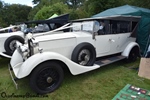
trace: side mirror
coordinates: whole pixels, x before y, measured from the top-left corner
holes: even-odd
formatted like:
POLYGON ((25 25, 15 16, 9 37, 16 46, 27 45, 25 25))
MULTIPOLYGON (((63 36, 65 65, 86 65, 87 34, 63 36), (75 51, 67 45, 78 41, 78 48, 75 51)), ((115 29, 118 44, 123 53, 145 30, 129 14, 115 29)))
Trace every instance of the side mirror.
POLYGON ((98 21, 94 21, 93 30, 93 32, 97 33, 100 28, 100 25, 98 21))
POLYGON ((98 34, 100 24, 99 23, 98 21, 94 21, 93 30, 92 38, 95 39, 95 36, 97 32, 98 34))
POLYGON ((95 34, 97 33, 93 32, 92 35, 92 39, 95 39, 95 34))

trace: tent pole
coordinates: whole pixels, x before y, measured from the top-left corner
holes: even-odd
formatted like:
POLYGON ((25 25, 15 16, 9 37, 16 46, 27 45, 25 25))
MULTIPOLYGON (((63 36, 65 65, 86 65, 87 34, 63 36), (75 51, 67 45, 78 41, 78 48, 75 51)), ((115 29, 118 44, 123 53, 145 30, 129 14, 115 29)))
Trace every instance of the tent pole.
POLYGON ((148 42, 147 42, 144 54, 144 57, 148 56, 147 55, 148 48, 150 45, 150 36, 149 34, 148 42))

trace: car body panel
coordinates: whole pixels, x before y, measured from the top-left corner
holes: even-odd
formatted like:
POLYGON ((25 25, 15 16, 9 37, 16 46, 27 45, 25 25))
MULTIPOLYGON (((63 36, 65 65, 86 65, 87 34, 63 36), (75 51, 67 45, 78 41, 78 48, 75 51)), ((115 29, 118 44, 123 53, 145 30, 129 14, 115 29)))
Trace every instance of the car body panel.
POLYGON ((18 36, 24 38, 24 33, 20 31, 15 31, 17 32, 5 33, 0 33, 0 52, 6 52, 6 50, 4 48, 5 41, 10 37, 13 36, 18 36))
MULTIPOLYGON (((35 39, 30 39, 38 41, 38 46, 44 50, 38 50, 24 60, 17 48, 11 59, 10 64, 17 78, 22 78, 27 76, 41 63, 46 61, 57 60, 61 61, 65 64, 66 64, 72 74, 75 75, 83 73, 100 67, 100 65, 87 66, 83 66, 76 63, 71 60, 71 57, 74 50, 79 44, 86 43, 91 44, 94 48, 96 52, 96 57, 102 57, 109 56, 115 54, 121 54, 127 58, 128 58, 130 52, 133 47, 139 45, 135 42, 136 38, 135 37, 131 37, 132 32, 116 33, 107 34, 101 35, 97 35, 95 30, 95 26, 90 24, 95 22, 96 19, 89 19, 91 20, 87 20, 89 24, 85 26, 85 30, 81 30, 84 26, 85 22, 79 22, 83 20, 78 20, 76 25, 81 25, 80 27, 74 28, 76 29, 69 32, 60 32, 56 34, 53 34, 54 31, 50 32, 47 32, 47 34, 44 34, 33 37, 35 39), (89 22, 92 21, 94 22, 89 22), (90 30, 93 29, 92 31, 90 30)), ((66 30, 67 27, 62 27, 66 30)), ((68 27, 73 27, 74 26, 70 26, 68 27)), ((60 30, 62 30, 61 27, 60 30)))
POLYGON ((133 47, 138 46, 139 48, 139 45, 138 44, 134 42, 130 42, 126 47, 122 53, 121 55, 122 55, 128 58, 129 54, 133 47))
POLYGON ((100 67, 99 65, 89 66, 86 67, 73 62, 71 60, 64 56, 58 53, 54 52, 48 52, 38 53, 34 55, 29 58, 24 62, 22 62, 22 60, 19 55, 18 51, 17 50, 13 53, 15 54, 11 57, 16 56, 17 56, 15 60, 11 60, 10 64, 11 64, 12 67, 13 65, 13 70, 15 74, 16 77, 20 79, 21 78, 28 76, 35 67, 41 63, 47 61, 54 60, 58 60, 64 62, 65 62, 66 65, 70 67, 68 67, 70 71, 73 75, 81 74, 82 73, 96 69, 100 67))
POLYGON ((18 36, 23 38, 24 40, 25 38, 26 33, 30 32, 32 32, 28 30, 32 30, 26 26, 28 26, 32 24, 32 25, 34 24, 39 25, 40 28, 43 28, 43 29, 36 28, 32 28, 34 33, 32 34, 36 36, 38 34, 44 33, 49 34, 50 29, 51 30, 53 30, 56 28, 50 26, 57 25, 55 26, 60 27, 66 24, 67 23, 68 23, 69 18, 69 14, 62 14, 62 15, 48 19, 42 20, 27 21, 23 22, 18 22, 16 23, 21 25, 16 25, 0 29, 0 32, 4 32, 2 33, 0 33, 0 55, 9 58, 7 57, 11 55, 6 55, 8 54, 5 49, 4 47, 5 43, 5 42, 9 37, 14 36, 18 36), (14 29, 15 27, 20 28, 19 31, 7 32, 6 31, 10 29, 14 29), (41 27, 40 26, 43 24, 43 26, 41 27), (54 25, 51 25, 52 24, 54 25))

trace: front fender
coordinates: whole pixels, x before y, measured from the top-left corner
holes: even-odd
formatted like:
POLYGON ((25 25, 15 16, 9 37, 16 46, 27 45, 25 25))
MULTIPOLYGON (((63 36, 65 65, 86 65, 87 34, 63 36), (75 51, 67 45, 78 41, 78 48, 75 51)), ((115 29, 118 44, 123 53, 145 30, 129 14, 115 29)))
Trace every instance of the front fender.
POLYGON ((138 46, 139 48, 139 45, 135 42, 130 42, 126 47, 124 51, 123 51, 121 55, 124 56, 128 58, 129 54, 133 47, 138 46))
POLYGON ((39 53, 32 56, 25 61, 21 66, 16 77, 18 78, 22 78, 28 76, 36 66, 43 62, 50 60, 58 60, 64 62, 67 66, 72 74, 75 75, 83 73, 89 71, 93 70, 100 67, 99 65, 89 66, 83 66, 76 63, 75 63, 66 57, 60 54, 53 52, 45 52, 43 53, 39 53))

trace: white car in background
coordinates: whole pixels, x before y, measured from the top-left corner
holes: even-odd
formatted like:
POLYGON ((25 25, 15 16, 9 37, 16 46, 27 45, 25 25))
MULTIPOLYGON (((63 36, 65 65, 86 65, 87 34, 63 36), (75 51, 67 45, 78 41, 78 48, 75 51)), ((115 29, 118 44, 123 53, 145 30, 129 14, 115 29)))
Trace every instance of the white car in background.
POLYGON ((20 30, 12 32, 9 32, 9 29, 12 29, 17 27, 19 26, 11 26, 6 28, 0 29, 0 56, 2 56, 10 58, 10 54, 11 56, 12 54, 15 49, 15 45, 13 45, 17 42, 16 41, 22 42, 20 43, 24 43, 24 33, 20 30))
POLYGON ((55 30, 53 29, 58 28, 62 26, 67 23, 69 18, 69 14, 65 14, 49 19, 43 20, 39 20, 24 22, 18 23, 16 23, 21 25, 12 26, 5 28, 0 29, 0 56, 7 57, 7 58, 11 58, 11 56, 16 48, 16 41, 20 42, 20 43, 24 44, 25 35, 29 32, 32 32, 35 36, 35 34, 39 34, 50 31, 51 30, 55 30), (32 24, 34 24, 37 26, 34 28, 30 28, 32 24), (16 31, 13 31, 9 32, 10 28, 11 29, 16 31))
POLYGON ((32 36, 32 34, 27 34, 28 42, 25 44, 21 44, 17 43, 17 48, 12 56, 10 63, 10 74, 13 71, 16 78, 12 77, 16 85, 17 84, 15 79, 21 79, 25 77, 29 76, 30 80, 30 85, 33 90, 38 93, 43 94, 52 92, 58 88, 61 84, 63 80, 64 74, 63 68, 68 68, 72 75, 76 75, 90 71, 101 67, 102 66, 124 59, 128 61, 135 61, 138 56, 140 51, 139 46, 136 42, 136 28, 141 17, 123 16, 113 16, 109 17, 91 18, 75 20, 70 23, 71 25, 54 30, 49 33, 57 32, 59 33, 50 35, 45 33, 40 34, 36 37, 32 36), (63 32, 60 30, 69 28, 71 30, 68 32, 63 32), (99 27, 101 22, 103 22, 103 29, 99 27))

